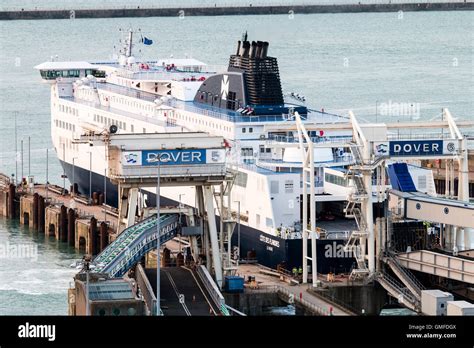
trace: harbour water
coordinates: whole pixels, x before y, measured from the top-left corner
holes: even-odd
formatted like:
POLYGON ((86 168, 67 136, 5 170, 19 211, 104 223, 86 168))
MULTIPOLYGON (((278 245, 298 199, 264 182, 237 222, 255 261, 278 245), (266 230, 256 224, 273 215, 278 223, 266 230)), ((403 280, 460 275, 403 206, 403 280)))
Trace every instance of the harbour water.
MULTIPOLYGON (((271 16, 98 19, 85 19, 0 22, 0 172, 15 173, 15 134, 14 119, 16 114, 18 147, 23 139, 25 150, 23 176, 28 175, 27 137, 31 135, 31 173, 37 181, 44 182, 46 173, 46 149, 50 148, 49 169, 49 182, 62 184, 60 167, 50 141, 50 92, 47 85, 42 85, 38 72, 32 67, 57 55, 59 60, 101 60, 111 55, 119 37, 118 28, 141 28, 143 34, 155 41, 152 46, 137 45, 135 49, 144 58, 187 55, 211 64, 226 65, 229 54, 235 50, 234 43, 246 29, 250 40, 258 39, 271 42, 270 55, 278 57, 284 91, 305 95, 310 107, 343 113, 350 109, 369 120, 404 120, 417 119, 428 120, 440 113, 442 107, 447 107, 456 118, 469 119, 474 105, 474 84, 472 78, 473 59, 472 33, 474 29, 473 13, 468 12, 431 12, 336 14, 271 16), (419 108, 420 114, 401 114, 381 107, 394 103, 416 104, 419 108)), ((0 243, 32 243, 38 246, 38 260, 34 262, 20 262, 16 259, 2 258, 0 270, 0 314, 66 314, 67 299, 66 290, 74 272, 69 267, 71 260, 81 256, 57 241, 52 242, 9 221, 0 220, 0 243)), ((21 176, 21 162, 18 171, 21 176)))
POLYGON ((72 261, 81 257, 73 248, 57 241, 52 237, 45 237, 44 234, 30 231, 27 227, 22 226, 16 221, 12 221, 0 216, 0 315, 67 315, 67 289, 73 276, 78 271, 70 267, 72 261))

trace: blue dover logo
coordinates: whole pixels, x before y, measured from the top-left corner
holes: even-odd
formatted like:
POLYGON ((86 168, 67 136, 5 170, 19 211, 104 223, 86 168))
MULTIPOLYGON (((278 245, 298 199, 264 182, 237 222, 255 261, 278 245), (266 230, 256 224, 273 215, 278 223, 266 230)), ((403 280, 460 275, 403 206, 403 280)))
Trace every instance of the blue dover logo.
POLYGON ((424 156, 431 155, 429 156, 439 155, 443 154, 443 140, 420 140, 418 141, 390 141, 389 145, 390 145, 389 151, 391 156, 424 156))
POLYGON ((202 164, 206 164, 206 150, 202 149, 177 149, 173 150, 152 150, 142 151, 142 165, 147 166, 158 165, 158 161, 161 165, 183 165, 202 164))

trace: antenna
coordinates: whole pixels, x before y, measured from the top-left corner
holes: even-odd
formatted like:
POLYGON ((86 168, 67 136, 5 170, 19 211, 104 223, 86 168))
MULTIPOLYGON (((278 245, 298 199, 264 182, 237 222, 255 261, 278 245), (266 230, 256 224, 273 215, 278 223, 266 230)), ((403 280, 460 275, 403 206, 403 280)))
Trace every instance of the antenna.
POLYGON ((248 35, 247 31, 246 30, 244 34, 243 32, 242 39, 242 41, 247 41, 248 35))
POLYGON ((126 48, 126 57, 130 57, 132 54, 132 49, 133 35, 133 31, 130 27, 129 32, 128 40, 126 42, 127 47, 126 48))

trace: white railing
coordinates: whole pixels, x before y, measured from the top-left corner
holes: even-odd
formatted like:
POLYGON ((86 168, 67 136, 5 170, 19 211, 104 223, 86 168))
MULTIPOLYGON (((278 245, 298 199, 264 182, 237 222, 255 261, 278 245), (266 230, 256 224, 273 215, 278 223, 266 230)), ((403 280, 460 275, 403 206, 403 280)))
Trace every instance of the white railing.
POLYGON ((219 289, 206 268, 201 264, 197 269, 197 273, 202 281, 207 291, 215 303, 219 308, 224 315, 229 315, 226 307, 225 300, 219 289))
POLYGON ((332 315, 330 311, 319 306, 304 299, 299 297, 299 294, 295 294, 284 287, 277 285, 268 286, 260 287, 256 289, 246 289, 247 292, 266 292, 275 293, 283 295, 289 299, 292 298, 295 303, 298 303, 315 314, 323 316, 327 316, 332 315))

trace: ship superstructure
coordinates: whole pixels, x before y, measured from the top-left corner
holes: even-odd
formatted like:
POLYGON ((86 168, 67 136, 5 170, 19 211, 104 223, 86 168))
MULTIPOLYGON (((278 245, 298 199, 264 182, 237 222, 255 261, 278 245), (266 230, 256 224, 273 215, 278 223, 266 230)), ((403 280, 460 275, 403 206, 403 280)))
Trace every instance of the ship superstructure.
MULTIPOLYGON (((323 127, 309 132, 313 143, 329 145, 314 147, 315 197, 309 198, 332 205, 332 211, 343 212, 347 201, 348 179, 343 173, 347 166, 355 162, 349 147, 330 146, 352 139, 352 131, 346 128, 325 130, 323 125, 349 122, 345 117, 309 109, 299 103, 286 103, 280 80, 277 58, 269 56, 269 42, 249 42, 246 35, 238 43, 236 52, 230 57, 227 69, 217 69, 191 58, 180 59, 172 58, 149 61, 138 61, 132 54, 133 31, 130 32, 120 56, 116 61, 98 62, 47 62, 36 66, 45 82, 51 83, 51 131, 53 144, 66 175, 81 193, 102 192, 107 171, 107 154, 105 148, 75 141, 83 134, 99 134, 113 129, 119 133, 149 133, 202 132, 225 137, 227 146, 227 162, 237 170, 232 197, 232 211, 239 214, 238 218, 242 228, 240 240, 241 258, 251 253, 261 263, 271 267, 284 263, 287 268, 301 265, 302 165, 302 154, 298 146, 298 133, 293 129, 295 111, 300 115, 302 123, 310 128, 323 127)), ((171 188, 162 187, 163 199, 195 206, 194 187, 171 188)), ((317 264, 324 274, 330 271, 349 271, 355 260, 349 256, 347 258, 327 259, 317 264)), ((318 241, 318 248, 335 243, 343 245, 348 237, 347 233, 336 233, 318 241)), ((107 204, 117 206, 117 188, 107 180, 107 204)), ((154 192, 142 190, 143 204, 154 204, 154 192)), ((323 210, 317 214, 332 214, 323 210)), ((324 258, 324 253, 318 253, 318 258, 324 258)))

